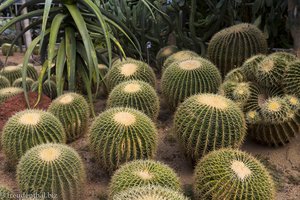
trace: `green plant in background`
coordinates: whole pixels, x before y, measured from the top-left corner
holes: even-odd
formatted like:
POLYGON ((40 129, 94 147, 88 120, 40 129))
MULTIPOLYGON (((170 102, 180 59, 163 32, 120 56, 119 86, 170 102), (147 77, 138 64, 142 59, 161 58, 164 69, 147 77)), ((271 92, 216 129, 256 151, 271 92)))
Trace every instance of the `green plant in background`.
MULTIPOLYGON (((29 63, 28 62, 27 69, 27 77, 28 77, 36 81, 37 79, 38 81, 38 73, 36 69, 35 69, 33 64, 29 63)), ((20 64, 17 66, 22 68, 23 66, 23 64, 20 64)))
POLYGON ((17 167, 17 180, 20 190, 24 194, 56 194, 56 196, 48 199, 73 200, 84 199, 84 190, 86 179, 85 168, 81 158, 77 152, 72 148, 62 144, 50 144, 43 144, 30 149, 21 159, 17 167))
POLYGON ((275 187, 272 178, 266 168, 255 158, 249 154, 238 150, 226 149, 222 149, 210 153, 200 160, 195 169, 194 178, 195 178, 194 191, 196 199, 206 200, 209 199, 225 199, 223 200, 235 199, 239 200, 248 199, 264 200, 268 199, 271 200, 275 199, 275 187))
POLYGON ((154 123, 143 113, 135 109, 118 107, 109 109, 100 114, 95 120, 91 126, 89 133, 89 138, 90 148, 100 166, 111 172, 118 168, 122 164, 129 161, 139 159, 152 159, 156 152, 157 142, 157 130, 154 123))
MULTIPOLYGON (((57 95, 57 91, 56 88, 57 90, 56 83, 52 80, 47 80, 43 83, 42 88, 42 93, 49 97, 49 98, 54 99, 59 95, 57 95)), ((31 91, 37 92, 38 90, 38 88, 39 82, 37 81, 35 82, 31 85, 31 91)))
POLYGON ((49 143, 66 143, 66 135, 63 127, 61 123, 55 116, 50 113, 44 111, 38 110, 26 110, 17 113, 10 118, 6 123, 3 129, 1 141, 4 153, 6 157, 11 164, 17 163, 22 156, 31 148, 40 144, 49 143))
POLYGON ((182 194, 182 193, 166 188, 159 186, 146 186, 142 187, 135 187, 131 189, 126 190, 117 194, 113 196, 112 200, 129 200, 127 199, 134 200, 148 199, 163 200, 187 200, 189 199, 182 194))
POLYGON ((0 194, 1 200, 11 200, 13 196, 12 190, 9 188, 3 185, 0 185, 0 194))
POLYGON ((89 106, 84 97, 78 94, 74 93, 68 93, 63 95, 62 95, 55 99, 50 105, 48 109, 48 111, 58 118, 62 124, 65 130, 68 143, 69 142, 71 142, 77 139, 83 135, 84 135, 87 129, 89 116, 89 106))
POLYGON ((209 152, 222 148, 228 147, 229 148, 239 148, 243 142, 246 134, 246 124, 242 110, 237 106, 235 102, 220 95, 212 94, 201 94, 199 95, 195 95, 190 97, 181 104, 177 109, 174 118, 174 125, 173 129, 183 146, 186 153, 192 160, 196 161, 209 152))
POLYGON ((4 101, 13 96, 14 96, 23 92, 23 89, 22 88, 14 87, 5 87, 7 88, 0 89, 0 103, 4 102, 4 101))
POLYGON ((136 160, 123 165, 116 171, 112 177, 110 184, 110 198, 117 194, 121 192, 135 187, 148 186, 159 186, 177 191, 181 191, 180 183, 179 178, 175 172, 168 166, 164 164, 157 161, 151 160, 136 160))
POLYGON ((13 56, 15 51, 14 49, 17 47, 14 47, 16 46, 10 47, 13 46, 12 45, 8 43, 5 43, 1 45, 1 49, 3 57, 4 56, 13 56), (11 47, 13 50, 11 51, 10 52, 11 47))
POLYGON ((1 75, 7 78, 10 82, 10 84, 14 84, 12 83, 17 79, 22 77, 22 68, 21 68, 17 66, 8 66, 4 67, 4 68, 0 70, 0 75, 1 75))
MULTIPOLYGON (((34 80, 28 77, 27 76, 25 80, 26 84, 26 89, 27 91, 31 90, 31 87, 34 82, 34 80)), ((13 87, 18 87, 23 88, 22 80, 24 79, 21 78, 16 79, 13 83, 12 86, 13 87)))
POLYGON ((0 75, 0 89, 5 88, 10 86, 10 81, 4 76, 0 75))

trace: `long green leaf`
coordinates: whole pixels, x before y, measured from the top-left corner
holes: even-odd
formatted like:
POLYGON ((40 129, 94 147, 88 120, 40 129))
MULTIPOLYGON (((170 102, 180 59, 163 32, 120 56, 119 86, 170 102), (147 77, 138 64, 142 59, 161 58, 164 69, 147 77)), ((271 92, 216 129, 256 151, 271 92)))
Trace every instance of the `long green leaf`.
MULTIPOLYGON (((41 32, 41 39, 40 44, 42 44, 44 39, 45 29, 46 31, 47 22, 51 7, 52 1, 53 0, 45 0, 44 11, 43 16, 43 20, 41 32)), ((41 47, 43 45, 40 45, 40 49, 41 47)))
POLYGON ((60 43, 57 56, 56 59, 56 66, 55 64, 56 74, 55 72, 56 78, 57 92, 58 96, 62 95, 64 84, 64 82, 63 73, 66 60, 65 42, 64 37, 60 43))
POLYGON ((0 12, 1 12, 5 9, 13 4, 16 0, 6 0, 5 2, 0 5, 0 12))
POLYGON ((71 91, 75 91, 75 81, 76 63, 76 43, 75 32, 73 28, 71 27, 66 27, 65 30, 65 37, 66 43, 65 48, 67 63, 68 84, 70 92, 71 91))

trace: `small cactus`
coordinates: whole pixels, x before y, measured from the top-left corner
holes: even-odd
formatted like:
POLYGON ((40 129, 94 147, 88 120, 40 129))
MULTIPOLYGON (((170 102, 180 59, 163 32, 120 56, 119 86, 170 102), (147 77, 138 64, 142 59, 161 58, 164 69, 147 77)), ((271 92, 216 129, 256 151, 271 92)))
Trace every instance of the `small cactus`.
POLYGON ((9 51, 11 47, 11 44, 7 43, 3 43, 1 46, 2 54, 4 56, 13 56, 15 51, 14 47, 13 49, 12 47, 11 51, 9 51))
MULTIPOLYGON (((42 92, 47 96, 52 99, 55 99, 57 96, 57 92, 56 83, 54 81, 50 79, 51 80, 46 80, 42 85, 42 92)), ((31 87, 31 91, 35 92, 38 91, 38 81, 37 81, 33 83, 31 87)))
POLYGON ((2 136, 1 140, 4 153, 6 157, 11 164, 17 163, 21 156, 25 154, 27 150, 31 148, 40 144, 53 142, 54 143, 66 143, 66 136, 63 127, 61 123, 55 116, 50 113, 40 110, 24 110, 13 115, 6 123, 4 127, 2 132, 2 136))
POLYGON ((156 64, 159 69, 161 69, 163 65, 163 64, 168 57, 179 51, 179 50, 176 46, 172 45, 168 46, 166 46, 160 49, 157 54, 156 57, 156 64))
POLYGON ((98 116, 92 124, 89 135, 90 147, 98 162, 101 166, 111 172, 118 168, 122 163, 133 160, 140 159, 149 159, 153 157, 156 151, 157 141, 157 131, 155 126, 151 119, 141 112, 131 108, 112 108, 105 111, 98 116))
POLYGON ((229 73, 225 76, 224 81, 240 82, 247 82, 247 77, 242 67, 237 67, 239 68, 236 68, 228 72, 229 73))
POLYGON ((247 77, 247 80, 250 81, 257 82, 256 77, 259 66, 262 60, 266 58, 268 56, 260 54, 259 54, 254 56, 253 56, 249 58, 245 61, 241 67, 241 69, 246 77, 247 77))
POLYGON ((216 93, 221 83, 221 77, 220 73, 216 67, 209 61, 203 58, 199 57, 174 63, 166 69, 162 76, 161 85, 162 92, 167 102, 171 109, 175 109, 179 103, 183 102, 188 97, 198 93, 216 93))
POLYGON ((0 200, 12 200, 14 196, 14 195, 11 190, 11 189, 3 185, 0 185, 0 200))
POLYGON ((62 95, 55 99, 50 105, 48 109, 48 111, 58 118, 62 124, 65 130, 68 142, 71 142, 75 140, 81 136, 86 132, 88 124, 89 114, 89 106, 87 102, 84 98, 84 97, 78 94, 74 93, 69 93, 62 95))
POLYGON ((238 150, 228 149, 222 149, 210 153, 200 160, 195 169, 194 180, 195 178, 194 191, 196 198, 205 200, 209 199, 224 200, 229 200, 233 199, 240 200, 248 199, 263 200, 275 200, 275 189, 273 181, 267 169, 255 158, 249 154, 238 150))
POLYGON ((189 200, 184 195, 179 192, 166 188, 159 186, 145 186, 143 187, 135 187, 119 193, 114 196, 113 196, 112 200, 189 200))
POLYGON ((0 89, 0 103, 4 102, 4 101, 13 96, 14 96, 23 92, 23 89, 22 88, 14 87, 5 87, 7 88, 0 89))
POLYGON ((214 35, 210 41, 208 47, 208 56, 211 61, 220 69, 222 76, 225 76, 228 72, 234 68, 239 67, 244 63, 244 61, 254 55, 261 53, 263 54, 267 52, 267 42, 266 38, 262 32, 258 28, 253 25, 245 23, 240 24, 236 25, 224 29, 214 35))
POLYGON ((156 78, 154 72, 151 67, 147 64, 141 61, 131 59, 127 59, 127 60, 121 62, 117 64, 114 64, 108 72, 106 76, 106 84, 108 88, 109 92, 110 91, 117 85, 122 82, 132 80, 139 80, 144 81, 148 83, 152 86, 155 87, 156 83, 156 78))
POLYGON ((283 89, 287 94, 296 95, 300 98, 300 60, 293 62, 289 65, 288 66, 286 71, 285 72, 284 77, 282 82, 283 84, 283 89))
MULTIPOLYGON (((36 69, 35 69, 33 64, 29 63, 28 62, 27 69, 27 77, 28 77, 36 81, 38 78, 38 73, 36 69)), ((19 64, 18 66, 22 68, 23 66, 23 64, 19 64)))
POLYGON ((131 80, 133 81, 128 81, 118 84, 111 92, 108 98, 107 103, 107 108, 116 107, 130 107, 141 111, 154 120, 157 118, 159 111, 159 98, 156 93, 153 87, 147 83, 141 81, 131 80))
POLYGON ((0 70, 0 75, 4 76, 10 81, 10 85, 11 84, 17 79, 22 77, 22 68, 17 66, 7 66, 0 70))
MULTIPOLYGON (((28 92, 31 88, 31 87, 34 82, 34 80, 28 77, 27 76, 25 80, 26 84, 26 89, 28 92)), ((21 78, 16 79, 13 83, 12 86, 15 87, 23 88, 23 84, 22 80, 24 79, 21 78)))
POLYGON ((175 113, 174 122, 174 130, 185 150, 186 154, 194 160, 197 160, 209 152, 218 149, 225 147, 238 148, 242 143, 246 134, 246 125, 243 112, 233 101, 220 95, 212 94, 202 94, 198 95, 195 95, 189 98, 180 105, 175 113))
POLYGON ((4 76, 0 75, 0 89, 7 88, 5 87, 10 87, 10 81, 4 76))
POLYGON ((56 194, 50 199, 69 200, 75 200, 84 199, 83 189, 84 189, 86 177, 83 163, 77 152, 72 148, 62 144, 42 144, 31 149, 23 156, 18 165, 17 170, 17 179, 19 187, 22 193, 30 195, 31 194, 56 194))
POLYGON ((189 59, 196 58, 200 56, 195 52, 187 50, 181 50, 183 51, 179 51, 173 54, 167 58, 163 64, 162 71, 164 72, 166 68, 170 66, 174 63, 182 61, 189 59))
POLYGON ((156 161, 150 160, 136 160, 123 165, 115 172, 111 180, 110 185, 110 198, 117 194, 121 192, 129 189, 134 187, 149 186, 153 185, 154 186, 160 186, 171 189, 175 191, 181 191, 179 178, 175 172, 168 166, 162 163, 156 161))

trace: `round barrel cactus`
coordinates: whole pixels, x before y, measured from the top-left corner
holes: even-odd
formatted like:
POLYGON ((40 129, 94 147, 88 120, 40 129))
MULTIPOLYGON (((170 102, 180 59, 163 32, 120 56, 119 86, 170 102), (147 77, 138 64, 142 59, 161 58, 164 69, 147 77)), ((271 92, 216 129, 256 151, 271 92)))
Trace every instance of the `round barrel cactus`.
POLYGON ((276 52, 271 54, 274 56, 279 57, 284 59, 288 62, 291 63, 289 62, 293 62, 297 60, 297 57, 293 54, 285 52, 276 52))
MULTIPOLYGON (((32 85, 34 82, 34 80, 28 77, 27 76, 25 80, 26 84, 26 90, 28 91, 30 90, 32 85)), ((15 87, 23 88, 23 85, 22 78, 20 78, 16 79, 13 83, 12 86, 15 87)))
POLYGON ((245 137, 246 131, 246 124, 242 110, 238 106, 235 102, 220 95, 212 94, 202 94, 198 95, 195 95, 189 98, 180 105, 175 113, 174 122, 174 130, 184 148, 187 155, 195 161, 211 151, 225 147, 238 148, 242 143, 245 137))
POLYGON ((168 57, 175 53, 179 51, 180 50, 176 47, 178 46, 171 45, 170 46, 166 46, 160 49, 156 55, 156 63, 158 68, 161 69, 163 65, 163 64, 168 57))
POLYGON ((10 81, 10 85, 11 84, 17 79, 22 77, 22 68, 17 66, 8 66, 4 67, 4 68, 0 70, 0 75, 4 76, 10 81))
POLYGON ((267 57, 266 55, 259 54, 254 56, 253 56, 249 58, 245 61, 241 67, 241 69, 246 77, 248 81, 252 81, 256 82, 257 81, 256 78, 258 69, 261 62, 261 61, 267 57))
POLYGON ((300 61, 297 61, 293 62, 289 65, 288 66, 285 72, 284 77, 282 82, 285 93, 293 95, 297 95, 300 99, 300 61))
POLYGON ((154 72, 151 67, 147 64, 141 61, 131 59, 127 59, 117 64, 114 64, 108 72, 106 76, 106 86, 107 86, 109 91, 110 91, 117 85, 122 82, 132 80, 139 80, 144 81, 148 83, 152 86, 155 87, 156 82, 156 78, 154 72))
POLYGON ((17 170, 17 179, 20 190, 23 194, 49 194, 56 195, 51 199, 68 200, 75 200, 84 199, 84 195, 83 191, 85 184, 86 177, 83 163, 77 152, 72 148, 62 144, 54 144, 51 143, 47 144, 42 144, 31 149, 23 156, 18 165, 17 170))
POLYGON ((165 71, 165 69, 171 65, 172 64, 176 62, 184 61, 185 60, 199 57, 199 55, 195 52, 187 50, 181 50, 183 51, 179 51, 171 55, 167 58, 163 64, 162 70, 165 71))
POLYGON ((81 136, 86 132, 88 124, 89 114, 89 106, 87 102, 84 97, 78 94, 74 93, 69 93, 62 95, 55 99, 50 105, 48 109, 48 111, 58 118, 62 124, 65 130, 68 143, 69 142, 71 142, 75 140, 81 136))
POLYGON ((228 149, 222 149, 210 153, 200 160, 195 169, 194 177, 195 181, 194 188, 194 193, 197 199, 209 200, 207 199, 229 200, 233 199, 240 200, 250 199, 261 200, 271 200, 275 199, 275 187, 272 179, 266 168, 255 158, 249 154, 238 150, 228 149))
POLYGON ((154 120, 157 118, 159 111, 159 98, 154 89, 151 85, 142 81, 138 81, 132 80, 133 81, 128 81, 118 84, 111 92, 108 98, 107 103, 107 107, 111 108, 112 107, 130 107, 141 111, 154 120))
MULTIPOLYGON (((27 69, 27 77, 28 77, 36 81, 38 78, 38 73, 36 69, 35 69, 33 64, 29 63, 28 62, 27 69)), ((23 66, 23 64, 19 64, 18 66, 22 68, 23 66)))
POLYGON ((140 159, 149 159, 153 157, 156 151, 157 143, 157 131, 155 126, 151 119, 141 112, 131 108, 124 108, 120 107, 118 108, 112 108, 105 111, 96 118, 91 127, 89 135, 90 148, 99 164, 110 172, 118 168, 122 163, 133 160, 140 159))
MULTIPOLYGON (((57 93, 56 84, 53 80, 49 79, 51 80, 46 80, 42 85, 42 92, 47 96, 52 99, 55 99, 57 97, 57 93)), ((37 81, 33 83, 31 87, 31 91, 35 91, 34 92, 38 91, 38 81, 37 81)))
POLYGON ((188 97, 198 93, 216 93, 222 81, 220 73, 216 67, 209 61, 203 58, 199 57, 174 63, 166 69, 162 76, 161 85, 162 92, 167 102, 171 109, 175 109, 179 103, 183 102, 188 97))
POLYGON ((4 102, 7 99, 18 94, 19 94, 23 92, 23 89, 22 88, 14 87, 5 87, 7 88, 0 89, 0 103, 4 102))
POLYGON ((7 88, 5 87, 10 87, 10 81, 4 76, 0 75, 0 89, 7 88))
POLYGON ((226 75, 224 79, 224 81, 241 82, 247 82, 247 77, 242 67, 237 67, 239 68, 236 68, 230 71, 226 75))
POLYGON ((31 109, 19 112, 12 116, 6 123, 3 129, 1 141, 4 153, 6 157, 11 164, 17 163, 21 156, 25 154, 27 150, 31 148, 40 144, 47 143, 66 143, 66 136, 63 127, 61 123, 55 116, 50 113, 40 110, 31 109))
POLYGON ((240 24, 236 25, 224 29, 214 35, 210 41, 208 47, 208 56, 211 61, 220 69, 222 76, 225 76, 230 70, 234 68, 239 67, 244 63, 244 61, 252 56, 260 53, 264 54, 267 53, 267 42, 266 38, 262 32, 258 28, 253 25, 245 23, 240 24))
POLYGON ((134 187, 149 186, 149 185, 160 186, 171 189, 177 191, 181 190, 180 186, 180 182, 178 177, 176 173, 168 166, 164 164, 157 161, 151 160, 135 160, 137 161, 132 161, 121 166, 114 174, 111 180, 110 185, 110 196, 113 197, 114 195, 126 190, 134 187))
POLYGON ((11 44, 7 43, 3 43, 1 46, 2 55, 5 56, 13 56, 15 51, 13 47, 11 50, 12 51, 9 51, 11 47, 11 44))
POLYGON ((189 200, 182 193, 166 188, 159 186, 154 186, 150 185, 152 186, 135 187, 119 193, 114 196, 113 196, 112 200, 189 200))
POLYGON ((11 189, 5 186, 0 184, 0 199, 3 200, 10 200, 14 199, 14 197, 13 199, 14 195, 11 190, 11 189))

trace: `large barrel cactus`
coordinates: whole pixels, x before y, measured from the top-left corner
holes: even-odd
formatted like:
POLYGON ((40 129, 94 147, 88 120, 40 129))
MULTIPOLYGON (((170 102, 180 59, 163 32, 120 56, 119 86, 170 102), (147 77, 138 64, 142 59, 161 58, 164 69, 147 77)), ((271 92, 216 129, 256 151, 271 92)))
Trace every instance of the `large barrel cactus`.
POLYGON ((10 87, 10 81, 4 76, 0 75, 0 89, 7 88, 5 87, 10 87))
POLYGON ((150 160, 136 160, 123 165, 115 172, 111 180, 110 185, 110 197, 113 197, 114 195, 126 190, 134 187, 149 186, 151 185, 156 186, 160 186, 171 189, 177 191, 181 191, 179 179, 175 172, 171 168, 164 164, 156 161, 150 160))
POLYGON ((160 49, 157 54, 156 57, 156 62, 157 68, 161 69, 163 65, 163 64, 168 57, 175 53, 179 51, 179 50, 176 46, 172 45, 168 46, 166 46, 160 49))
POLYGON ((241 82, 244 82, 248 80, 246 74, 243 69, 242 67, 237 67, 239 68, 236 68, 228 72, 229 73, 225 75, 224 81, 241 82))
MULTIPOLYGON (((27 69, 27 77, 28 77, 36 81, 38 78, 38 73, 36 69, 35 69, 33 64, 29 63, 28 62, 27 69)), ((22 68, 23 66, 23 64, 19 64, 18 66, 22 68)))
POLYGON ((42 144, 31 149, 23 156, 18 165, 17 170, 17 179, 20 190, 24 194, 53 194, 53 197, 48 199, 71 200, 75 200, 84 199, 84 195, 83 191, 86 177, 83 163, 77 152, 72 148, 62 144, 50 144, 42 144))
POLYGON ((117 64, 114 64, 108 72, 106 76, 106 84, 108 88, 109 92, 110 91, 117 85, 122 82, 132 80, 139 80, 144 81, 155 87, 156 83, 156 78, 154 72, 151 67, 147 64, 141 61, 131 59, 127 59, 127 60, 122 61, 117 64))
POLYGON ((26 110, 17 113, 10 118, 6 123, 3 129, 1 141, 4 153, 6 157, 11 164, 15 164, 29 149, 40 144, 47 143, 66 143, 66 136, 63 127, 61 123, 55 116, 50 113, 44 111, 38 110, 26 110))
POLYGON ((175 113, 174 122, 174 130, 185 150, 186 154, 194 160, 197 160, 209 152, 218 149, 225 147, 238 148, 243 142, 246 132, 246 125, 243 112, 233 101, 220 95, 212 94, 202 94, 198 95, 195 95, 189 98, 180 105, 175 113))
MULTIPOLYGON (((31 87, 34 82, 34 80, 28 77, 26 77, 25 82, 26 86, 26 90, 28 91, 31 90, 31 87)), ((15 87, 23 88, 23 81, 22 83, 23 79, 21 78, 16 79, 13 83, 12 86, 15 87)))
POLYGON ((107 107, 111 108, 112 107, 130 107, 141 111, 154 120, 157 118, 159 111, 159 98, 154 89, 151 85, 142 81, 138 81, 132 80, 133 81, 128 81, 121 83, 114 88, 111 92, 108 98, 107 103, 107 107))
POLYGON ((149 159, 153 157, 156 151, 157 141, 157 131, 155 126, 151 119, 141 112, 131 108, 124 108, 120 107, 118 108, 112 108, 105 111, 98 116, 92 124, 89 135, 90 148, 99 164, 110 172, 118 168, 122 163, 133 160, 140 159, 149 159))
POLYGON ((144 186, 142 187, 135 187, 119 193, 114 196, 113 196, 112 200, 187 200, 189 199, 179 192, 166 188, 159 186, 144 186))
POLYGON ((242 70, 244 75, 246 76, 248 82, 249 81, 257 81, 256 78, 258 69, 261 62, 261 61, 267 57, 266 55, 259 54, 254 56, 253 56, 249 58, 245 61, 241 67, 241 71, 242 70))
POLYGON ((173 54, 167 58, 163 64, 162 70, 165 71, 165 69, 171 65, 172 64, 176 62, 184 61, 185 60, 199 57, 199 55, 195 52, 188 50, 181 50, 183 51, 179 51, 173 54))
POLYGON ((266 38, 262 32, 257 28, 253 25, 245 23, 235 25, 228 28, 224 29, 217 33, 213 36, 209 43, 208 50, 208 55, 210 59, 221 71, 222 76, 224 76, 232 69, 241 66, 246 59, 252 56, 260 53, 265 54, 267 51, 267 42, 266 38))
POLYGON ((14 197, 13 199, 14 195, 11 190, 11 189, 5 186, 0 184, 0 200, 10 200, 14 199, 14 197))
POLYGON ((205 200, 213 199, 216 200, 230 200, 234 199, 239 200, 251 199, 260 200, 275 200, 275 189, 273 181, 270 175, 264 166, 254 157, 242 151, 229 149, 223 149, 212 152, 199 161, 195 169, 194 180, 195 178, 194 191, 196 199, 205 200))
POLYGON ((17 79, 22 77, 22 68, 17 66, 8 66, 4 67, 4 68, 0 70, 0 75, 4 76, 10 81, 10 85, 11 84, 17 79))
POLYGON ((4 101, 13 96, 14 96, 23 92, 23 89, 22 88, 14 87, 5 87, 7 88, 0 89, 0 103, 4 102, 4 101))
POLYGON ((282 82, 283 84, 283 88, 284 90, 287 94, 296 95, 300 98, 300 62, 299 60, 289 64, 286 71, 285 72, 284 77, 282 82))
POLYGON ((162 92, 167 102, 171 109, 175 109, 179 103, 183 102, 188 97, 198 93, 216 93, 221 83, 221 77, 220 73, 216 67, 209 61, 203 58, 199 57, 174 63, 166 69, 162 76, 161 85, 162 92))
POLYGON ((78 94, 74 93, 69 93, 62 95, 55 99, 50 105, 48 109, 48 111, 58 118, 62 124, 65 130, 68 143, 69 142, 74 141, 85 133, 87 129, 89 116, 89 106, 87 102, 84 97, 78 94))

